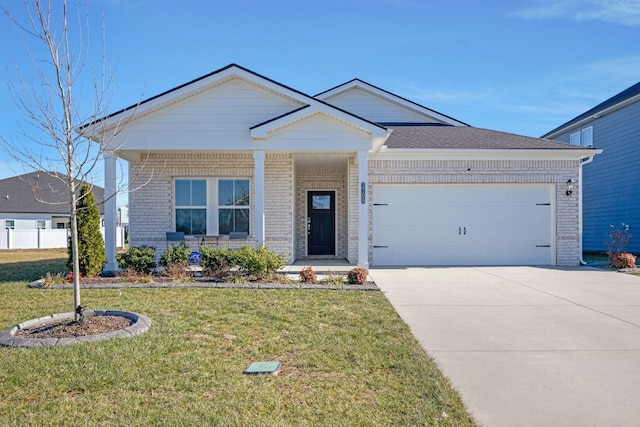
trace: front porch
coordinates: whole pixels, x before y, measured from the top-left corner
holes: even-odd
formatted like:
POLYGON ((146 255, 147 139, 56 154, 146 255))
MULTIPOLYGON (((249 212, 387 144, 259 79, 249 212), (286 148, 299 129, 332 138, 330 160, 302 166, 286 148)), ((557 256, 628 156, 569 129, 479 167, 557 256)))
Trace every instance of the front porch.
MULTIPOLYGON (((185 202, 177 203, 178 181, 184 187, 184 181, 200 182, 206 201, 192 208, 201 210, 204 219, 199 234, 219 237, 214 241, 228 244, 222 225, 221 213, 228 210, 219 199, 222 189, 221 182, 245 180, 248 184, 249 191, 240 207, 249 214, 247 238, 230 245, 263 244, 284 255, 289 263, 310 258, 344 259, 351 264, 368 268, 369 241, 368 230, 368 197, 366 193, 368 172, 368 151, 304 153, 260 151, 248 152, 210 152, 184 153, 163 151, 148 153, 115 153, 105 157, 106 192, 105 223, 116 216, 115 197, 109 198, 116 187, 108 184, 115 179, 115 160, 118 155, 129 161, 129 176, 148 183, 130 194, 130 246, 148 245, 155 247, 160 255, 167 245, 165 233, 176 231, 182 225, 178 219, 185 202)), ((115 245, 111 246, 108 226, 105 238, 108 261, 105 271, 117 271, 115 260, 115 245)))

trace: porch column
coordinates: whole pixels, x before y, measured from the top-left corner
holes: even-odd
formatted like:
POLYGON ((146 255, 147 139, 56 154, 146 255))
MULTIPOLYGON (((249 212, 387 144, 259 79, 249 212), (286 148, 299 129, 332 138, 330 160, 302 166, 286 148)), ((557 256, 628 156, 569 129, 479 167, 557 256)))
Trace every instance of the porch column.
POLYGON ((368 257, 368 190, 368 151, 358 151, 358 237, 358 267, 369 268, 368 257))
POLYGON ((265 218, 264 209, 265 187, 264 167, 265 153, 264 151, 253 151, 254 163, 254 182, 255 196, 254 207, 255 213, 254 217, 256 222, 255 227, 255 236, 258 245, 264 244, 265 238, 265 218))
POLYGON ((116 225, 117 211, 116 188, 117 175, 116 168, 117 155, 113 152, 107 151, 103 154, 104 160, 104 172, 105 176, 104 207, 105 241, 105 251, 107 262, 103 269, 103 273, 113 273, 118 271, 118 265, 116 259, 116 225))

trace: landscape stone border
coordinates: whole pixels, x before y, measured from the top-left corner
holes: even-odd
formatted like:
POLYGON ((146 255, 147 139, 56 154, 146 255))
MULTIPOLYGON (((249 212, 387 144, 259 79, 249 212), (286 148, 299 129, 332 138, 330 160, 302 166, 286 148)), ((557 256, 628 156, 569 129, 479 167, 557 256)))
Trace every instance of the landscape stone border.
MULTIPOLYGON (((195 281, 193 282, 164 282, 142 283, 91 283, 81 284, 81 289, 111 289, 134 288, 213 288, 226 289, 230 288, 243 289, 300 289, 307 290, 311 289, 322 290, 338 290, 347 291, 351 290, 366 291, 379 291, 379 288, 372 281, 362 285, 353 284, 335 285, 314 284, 296 283, 290 284, 268 283, 239 283, 239 284, 220 282, 213 282, 195 281)), ((54 289, 73 289, 73 284, 58 284, 45 287, 43 284, 44 280, 40 279, 26 285, 31 288, 54 289)))
POLYGON ((41 326, 67 319, 73 319, 75 316, 75 312, 61 313, 30 320, 17 325, 0 333, 0 346, 15 347, 41 347, 63 345, 68 345, 86 342, 95 342, 109 339, 130 337, 141 334, 147 331, 151 324, 151 320, 147 316, 140 314, 131 312, 115 310, 87 310, 82 314, 86 317, 97 316, 117 316, 124 317, 130 320, 132 324, 125 328, 114 331, 103 333, 84 336, 65 338, 33 338, 14 336, 18 330, 37 326, 41 326))

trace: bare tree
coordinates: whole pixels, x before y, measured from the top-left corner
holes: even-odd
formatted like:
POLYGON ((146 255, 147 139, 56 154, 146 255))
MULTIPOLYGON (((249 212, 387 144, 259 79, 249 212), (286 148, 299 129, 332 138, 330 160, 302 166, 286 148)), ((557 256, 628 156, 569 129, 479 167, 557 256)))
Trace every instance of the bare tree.
POLYGON ((101 145, 92 142, 77 131, 84 124, 94 122, 108 112, 112 74, 107 69, 104 50, 104 35, 101 40, 99 54, 99 68, 93 62, 89 43, 90 39, 88 4, 74 1, 72 7, 68 9, 67 1, 23 0, 27 18, 22 22, 4 6, 0 7, 15 28, 33 68, 28 78, 17 66, 17 78, 9 83, 14 101, 25 121, 20 123, 20 139, 0 136, 0 143, 7 154, 26 168, 42 171, 63 182, 68 198, 65 202, 69 209, 73 263, 74 309, 78 320, 81 310, 80 299, 77 216, 77 204, 83 182, 93 182, 92 177, 103 152, 117 148, 109 146, 120 126, 113 127, 111 138, 104 134, 101 145), (86 86, 91 86, 85 93, 86 86))

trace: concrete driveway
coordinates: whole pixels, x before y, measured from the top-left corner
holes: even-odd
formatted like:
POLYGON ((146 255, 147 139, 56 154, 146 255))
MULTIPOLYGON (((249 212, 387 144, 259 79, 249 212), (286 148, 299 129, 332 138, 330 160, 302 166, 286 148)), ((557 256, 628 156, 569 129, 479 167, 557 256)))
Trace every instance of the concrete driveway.
POLYGON ((588 268, 482 267, 428 268, 371 269, 370 274, 428 353, 436 359, 443 372, 460 392, 468 408, 480 424, 487 427, 508 426, 639 426, 640 419, 640 277, 588 268))

